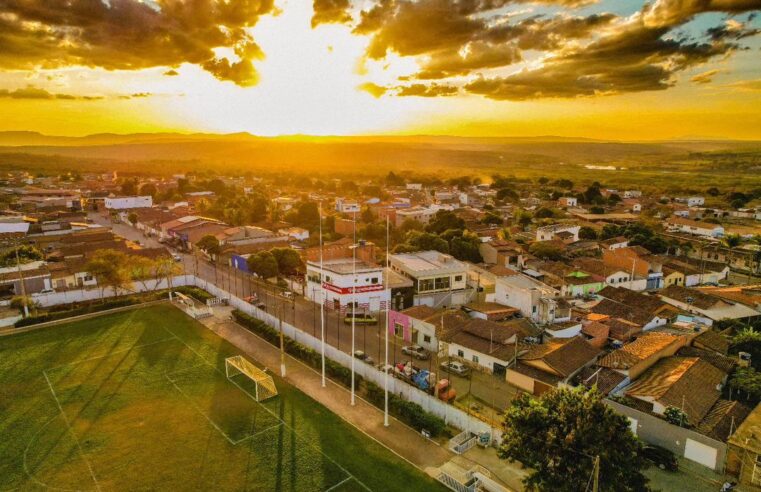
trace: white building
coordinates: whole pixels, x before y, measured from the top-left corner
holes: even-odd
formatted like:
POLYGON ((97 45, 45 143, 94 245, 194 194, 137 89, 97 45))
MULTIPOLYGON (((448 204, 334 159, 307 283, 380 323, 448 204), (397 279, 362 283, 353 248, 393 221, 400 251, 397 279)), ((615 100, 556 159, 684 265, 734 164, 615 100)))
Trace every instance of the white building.
POLYGON ((406 185, 406 189, 412 191, 418 191, 422 190, 423 186, 421 183, 407 183, 406 185))
POLYGON ((423 224, 428 224, 438 210, 432 207, 421 207, 418 206, 409 208, 396 210, 395 226, 398 227, 402 225, 404 221, 408 219, 417 221, 423 224))
POLYGON ((553 323, 556 319, 557 298, 561 295, 559 291, 537 280, 523 274, 511 275, 513 276, 498 277, 496 281, 494 299, 497 303, 519 309, 522 315, 538 323, 553 323))
POLYGON ((359 203, 355 201, 350 201, 343 198, 336 198, 335 207, 336 211, 343 213, 356 213, 360 212, 361 208, 359 203))
POLYGON ((413 290, 413 305, 425 305, 433 307, 445 307, 462 305, 470 302, 471 290, 467 285, 467 268, 466 264, 449 255, 434 251, 423 251, 419 252, 390 255, 390 265, 392 270, 414 281, 413 290))
POLYGON ((536 241, 549 241, 554 239, 559 233, 566 232, 573 236, 573 242, 579 241, 579 236, 580 226, 574 225, 555 224, 550 226, 541 227, 536 230, 536 241))
POLYGON ((704 222, 696 221, 680 217, 672 217, 667 220, 667 225, 672 229, 681 232, 706 237, 711 237, 718 238, 724 236, 724 229, 721 225, 704 222))
POLYGON ((705 202, 704 197, 700 196, 691 196, 693 197, 688 197, 686 200, 688 207, 696 207, 704 205, 705 202))
POLYGON ((105 198, 104 204, 106 209, 111 210, 121 210, 139 208, 149 208, 153 206, 153 198, 149 195, 147 196, 133 196, 109 198, 105 198))
POLYGON ((282 236, 287 236, 296 240, 300 241, 304 241, 310 238, 310 232, 306 229, 298 227, 291 227, 289 228, 278 229, 278 233, 282 236))
POLYGON ((642 192, 638 190, 626 190, 625 192, 624 190, 623 198, 627 199, 630 198, 638 198, 642 196, 642 192))
POLYGON ((367 312, 376 312, 386 309, 386 305, 390 298, 390 290, 383 285, 383 267, 375 265, 371 265, 360 260, 355 263, 351 257, 324 261, 322 270, 319 262, 307 261, 307 282, 305 296, 314 302, 320 303, 321 297, 321 286, 324 291, 326 308, 344 312, 354 305, 358 311, 367 312))

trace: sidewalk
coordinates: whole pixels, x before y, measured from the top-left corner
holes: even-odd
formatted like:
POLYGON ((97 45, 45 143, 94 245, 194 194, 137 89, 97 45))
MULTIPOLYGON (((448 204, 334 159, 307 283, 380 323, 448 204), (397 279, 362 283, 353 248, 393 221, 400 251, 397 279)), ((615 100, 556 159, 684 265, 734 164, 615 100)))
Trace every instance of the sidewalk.
MULTIPOLYGON (((321 387, 321 376, 319 372, 286 354, 287 381, 363 432, 417 467, 434 477, 437 469, 456 455, 444 447, 423 437, 411 428, 391 417, 389 427, 383 426, 383 412, 371 404, 357 397, 355 406, 350 406, 350 390, 328 379, 325 389, 321 387)), ((201 320, 207 327, 245 352, 260 363, 277 372, 280 365, 280 353, 278 349, 231 320, 230 316, 231 308, 223 307, 214 307, 214 317, 201 320)))

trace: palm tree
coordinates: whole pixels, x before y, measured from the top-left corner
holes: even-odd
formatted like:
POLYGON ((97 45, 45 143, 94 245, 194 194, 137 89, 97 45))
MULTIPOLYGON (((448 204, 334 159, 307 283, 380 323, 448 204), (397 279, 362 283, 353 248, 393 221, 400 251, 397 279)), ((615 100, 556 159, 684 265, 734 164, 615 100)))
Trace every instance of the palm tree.
POLYGON ((736 247, 740 245, 742 241, 740 236, 737 234, 728 234, 722 238, 721 242, 722 246, 723 246, 729 250, 729 255, 728 262, 731 272, 733 256, 733 253, 736 247))

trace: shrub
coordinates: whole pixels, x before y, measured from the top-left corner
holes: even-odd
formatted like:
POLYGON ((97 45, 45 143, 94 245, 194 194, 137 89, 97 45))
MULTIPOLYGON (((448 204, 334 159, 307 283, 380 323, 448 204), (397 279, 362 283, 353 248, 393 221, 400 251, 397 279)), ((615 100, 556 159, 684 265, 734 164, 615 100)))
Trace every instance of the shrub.
POLYGON ((188 296, 192 297, 200 302, 205 304, 207 300, 214 298, 214 296, 206 291, 197 287, 187 286, 183 286, 173 289, 176 291, 188 296))
MULTIPOLYGON (((423 429, 427 430, 431 435, 435 437, 443 433, 446 427, 444 420, 437 416, 424 410, 419 404, 405 400, 395 394, 389 393, 389 412, 393 414, 402 421, 419 431, 423 429)), ((367 393, 368 400, 378 408, 384 408, 385 402, 384 392, 383 388, 372 382, 366 381, 365 385, 367 393)))
MULTIPOLYGON (((233 315, 237 322, 273 345, 279 347, 280 343, 280 336, 279 331, 259 320, 239 310, 234 310, 233 315)), ((321 354, 318 352, 295 341, 285 336, 284 341, 284 348, 287 353, 315 368, 321 368, 321 354)), ((338 381, 347 387, 351 387, 351 370, 330 359, 326 358, 325 362, 326 374, 333 379, 338 381)), ((355 374, 355 389, 359 387, 362 379, 359 375, 355 374)))

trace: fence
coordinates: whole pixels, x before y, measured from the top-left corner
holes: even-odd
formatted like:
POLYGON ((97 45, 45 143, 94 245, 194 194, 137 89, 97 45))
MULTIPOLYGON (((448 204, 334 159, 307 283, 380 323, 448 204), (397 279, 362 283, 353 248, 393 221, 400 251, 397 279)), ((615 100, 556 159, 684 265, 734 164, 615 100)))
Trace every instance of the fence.
MULTIPOLYGON (((445 402, 407 383, 388 375, 389 392, 398 395, 404 399, 418 404, 425 410, 444 419, 447 424, 462 430, 479 434, 484 433, 490 433, 493 443, 498 444, 501 440, 502 433, 500 429, 490 427, 488 424, 445 402)), ((299 343, 319 352, 321 351, 321 340, 283 321, 282 325, 278 318, 223 290, 206 280, 193 277, 196 286, 204 289, 216 297, 227 298, 230 305, 256 318, 277 329, 282 329, 284 335, 299 343)), ((383 388, 385 384, 386 375, 375 367, 355 359, 348 354, 326 343, 325 348, 325 356, 346 367, 351 367, 354 360, 355 373, 383 388)))
MULTIPOLYGON (((226 299, 230 305, 256 318, 277 329, 282 329, 285 336, 320 353, 322 344, 320 339, 305 332, 252 305, 240 298, 204 279, 191 275, 177 275, 169 282, 165 279, 134 283, 130 289, 120 289, 119 295, 165 289, 170 287, 191 286, 202 288, 219 299, 226 299)), ((388 375, 388 391, 404 399, 418 404, 425 410, 444 419, 446 423, 461 430, 479 434, 490 433, 493 443, 499 444, 502 434, 500 429, 494 428, 473 416, 411 385, 388 375)), ((34 300, 44 307, 113 297, 117 294, 111 288, 82 289, 34 296, 34 300)), ((386 375, 375 367, 355 359, 350 355, 326 343, 324 356, 346 367, 351 367, 353 361, 356 374, 384 388, 386 375)))

